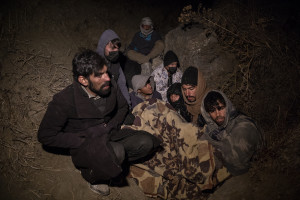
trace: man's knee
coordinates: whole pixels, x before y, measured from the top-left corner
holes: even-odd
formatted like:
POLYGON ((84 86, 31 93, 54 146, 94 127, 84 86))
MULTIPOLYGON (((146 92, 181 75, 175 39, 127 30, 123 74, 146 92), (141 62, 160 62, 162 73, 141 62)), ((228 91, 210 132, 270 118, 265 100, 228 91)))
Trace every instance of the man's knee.
POLYGON ((148 153, 149 152, 153 151, 155 149, 160 146, 161 142, 158 138, 148 133, 149 132, 141 131, 145 133, 141 135, 140 134, 139 140, 137 145, 138 145, 140 150, 144 150, 143 151, 148 153))
POLYGON ((109 142, 112 148, 113 152, 115 155, 117 159, 117 161, 119 165, 122 164, 123 160, 124 162, 125 156, 125 150, 123 145, 119 143, 115 142, 109 142))

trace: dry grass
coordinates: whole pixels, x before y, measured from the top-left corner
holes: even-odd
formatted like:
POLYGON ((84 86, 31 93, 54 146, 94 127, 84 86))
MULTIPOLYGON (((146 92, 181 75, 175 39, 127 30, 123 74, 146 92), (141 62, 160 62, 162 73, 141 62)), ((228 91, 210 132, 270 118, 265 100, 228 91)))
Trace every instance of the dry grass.
POLYGON ((0 110, 1 114, 0 119, 0 124, 2 128, 0 140, 1 162, 1 174, 6 177, 16 178, 25 181, 31 170, 40 170, 44 168, 38 161, 40 153, 40 145, 37 141, 36 135, 40 121, 44 113, 48 103, 52 97, 54 93, 62 90, 66 85, 70 84, 72 79, 70 70, 62 65, 51 62, 51 56, 31 48, 29 41, 15 41, 14 46, 10 48, 6 61, 7 62, 2 64, 12 66, 9 68, 3 68, 1 72, 2 77, 0 91, 0 99, 1 105, 0 110))

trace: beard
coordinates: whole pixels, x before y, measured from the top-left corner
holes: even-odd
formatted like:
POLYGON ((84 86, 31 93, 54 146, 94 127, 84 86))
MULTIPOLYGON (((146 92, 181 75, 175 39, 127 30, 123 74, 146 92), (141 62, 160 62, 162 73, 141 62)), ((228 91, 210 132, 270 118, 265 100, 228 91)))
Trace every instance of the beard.
POLYGON ((102 86, 101 86, 99 90, 96 90, 94 87, 93 83, 89 80, 88 79, 89 83, 88 88, 93 92, 97 94, 101 97, 105 97, 109 95, 111 91, 111 87, 108 87, 107 89, 103 89, 105 88, 103 87, 110 86, 110 81, 108 81, 104 82, 102 86))
POLYGON ((196 101, 196 97, 192 96, 188 96, 186 97, 189 102, 195 102, 196 101))
POLYGON ((215 122, 220 126, 221 124, 222 126, 225 121, 225 117, 217 117, 215 120, 215 122))

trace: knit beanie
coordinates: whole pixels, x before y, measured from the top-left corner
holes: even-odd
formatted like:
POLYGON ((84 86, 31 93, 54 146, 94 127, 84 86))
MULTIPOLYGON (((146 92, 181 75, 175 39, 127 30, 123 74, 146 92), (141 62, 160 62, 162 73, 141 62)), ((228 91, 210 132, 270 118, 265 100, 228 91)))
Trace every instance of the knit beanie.
POLYGON ((197 86, 198 78, 198 69, 195 67, 191 66, 187 68, 184 72, 182 78, 181 84, 192 85, 197 86))
POLYGON ((167 52, 164 57, 164 66, 168 66, 170 64, 174 62, 177 62, 178 63, 177 67, 179 67, 179 61, 177 56, 174 52, 170 50, 170 51, 167 52))
POLYGON ((136 75, 132 77, 132 84, 134 92, 137 93, 138 90, 142 88, 146 85, 146 83, 149 79, 150 77, 150 86, 151 84, 153 91, 154 89, 154 78, 152 76, 136 75))

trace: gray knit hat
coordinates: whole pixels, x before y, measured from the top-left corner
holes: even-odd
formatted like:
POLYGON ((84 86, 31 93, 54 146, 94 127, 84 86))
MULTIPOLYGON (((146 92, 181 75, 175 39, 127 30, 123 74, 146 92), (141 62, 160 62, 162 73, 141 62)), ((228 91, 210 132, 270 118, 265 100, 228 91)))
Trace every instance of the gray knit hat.
POLYGON ((154 78, 151 76, 140 75, 136 75, 132 77, 132 84, 134 92, 137 93, 137 91, 145 86, 147 81, 150 79, 150 86, 151 84, 153 91, 154 89, 154 78))

